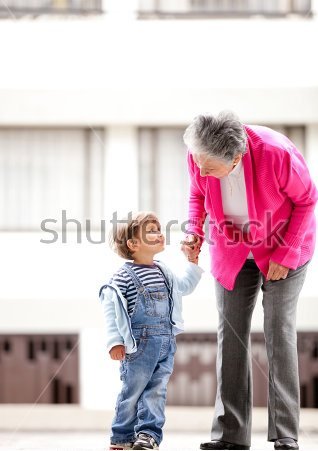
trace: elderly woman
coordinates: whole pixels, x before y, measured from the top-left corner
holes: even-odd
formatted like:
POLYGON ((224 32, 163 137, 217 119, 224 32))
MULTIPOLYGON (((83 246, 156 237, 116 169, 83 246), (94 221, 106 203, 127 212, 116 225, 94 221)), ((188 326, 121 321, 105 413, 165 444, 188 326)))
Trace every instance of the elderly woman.
POLYGON ((217 389, 211 441, 201 444, 200 449, 250 449, 251 431, 252 387, 250 352, 250 331, 252 314, 260 287, 263 293, 264 329, 269 366, 268 431, 268 440, 274 442, 275 449, 298 449, 299 406, 299 388, 296 319, 297 300, 305 279, 307 267, 314 251, 316 229, 314 211, 318 193, 309 173, 304 159, 293 143, 283 135, 263 126, 243 125, 233 113, 222 113, 217 117, 207 114, 196 117, 186 130, 184 140, 188 148, 188 165, 190 177, 189 220, 188 232, 183 249, 190 259, 196 258, 204 238, 208 241, 211 259, 211 271, 215 281, 217 307, 219 315, 217 369, 217 389), (208 233, 204 236, 203 230, 207 214, 209 218, 208 233))

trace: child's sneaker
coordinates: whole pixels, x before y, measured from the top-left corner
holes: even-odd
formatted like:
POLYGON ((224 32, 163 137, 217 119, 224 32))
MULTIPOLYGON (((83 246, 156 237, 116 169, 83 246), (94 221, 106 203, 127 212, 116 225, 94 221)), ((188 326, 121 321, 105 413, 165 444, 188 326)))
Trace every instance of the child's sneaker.
POLYGON ((110 444, 109 450, 127 450, 132 449, 133 445, 134 444, 129 442, 127 443, 122 443, 110 444))
POLYGON ((141 450, 154 449, 158 450, 159 448, 153 437, 145 433, 139 433, 135 442, 132 449, 135 450, 141 450))

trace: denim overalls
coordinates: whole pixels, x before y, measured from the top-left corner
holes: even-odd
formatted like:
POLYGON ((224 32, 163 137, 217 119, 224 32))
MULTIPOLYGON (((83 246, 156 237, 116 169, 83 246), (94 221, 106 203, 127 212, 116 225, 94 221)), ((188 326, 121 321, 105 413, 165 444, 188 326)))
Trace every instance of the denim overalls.
POLYGON ((169 292, 166 283, 163 288, 162 285, 147 287, 143 286, 140 280, 132 268, 125 264, 125 269, 135 284, 137 292, 136 303, 131 318, 132 331, 137 343, 137 352, 130 354, 126 354, 126 359, 120 362, 120 377, 122 381, 122 388, 117 400, 115 414, 112 425, 111 443, 122 443, 134 441, 138 433, 143 432, 152 436, 159 446, 162 440, 162 430, 165 420, 164 412, 166 399, 167 385, 173 369, 174 356, 176 349, 175 337, 172 332, 169 292))

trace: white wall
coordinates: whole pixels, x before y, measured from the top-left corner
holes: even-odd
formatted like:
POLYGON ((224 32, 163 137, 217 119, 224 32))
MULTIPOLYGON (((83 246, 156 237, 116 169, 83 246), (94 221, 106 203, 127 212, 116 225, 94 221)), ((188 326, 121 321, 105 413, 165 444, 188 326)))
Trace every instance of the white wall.
MULTIPOLYGON (((134 21, 131 13, 124 17, 114 14, 106 16, 73 20, 49 19, 2 21, 0 31, 0 40, 7 43, 2 50, 0 80, 0 126, 63 126, 106 127, 105 146, 105 218, 108 222, 113 209, 124 211, 137 208, 138 180, 136 152, 138 144, 136 126, 185 126, 194 115, 202 111, 218 111, 225 108, 234 109, 246 123, 298 124, 307 126, 307 158, 314 178, 318 182, 317 162, 318 134, 318 61, 316 57, 318 34, 317 19, 265 20, 161 21, 134 21)), ((102 315, 97 296, 99 287, 121 263, 120 259, 110 253, 105 246, 87 243, 76 244, 74 234, 70 233, 68 244, 57 243, 48 245, 40 243, 40 233, 0 233, 0 270, 1 274, 0 297, 0 331, 17 333, 28 332, 76 332, 80 334, 81 370, 81 404, 86 407, 112 408, 118 388, 117 362, 111 362, 105 354, 102 315)), ((207 248, 202 252, 201 263, 206 272, 197 291, 183 301, 187 331, 216 331, 217 321, 212 279, 209 273, 207 248)), ((299 330, 317 330, 318 292, 316 281, 318 263, 317 252, 310 266, 298 309, 299 330)), ((180 236, 175 234, 171 245, 162 256, 173 267, 181 267, 183 257, 178 252, 180 236)), ((258 301, 253 322, 253 330, 262 330, 262 304, 258 301)))
POLYGON ((236 20, 135 21, 125 17, 114 19, 112 14, 90 19, 49 19, 5 21, 1 23, 0 40, 10 44, 3 47, 0 80, 0 124, 14 125, 71 124, 83 125, 130 124, 182 125, 188 122, 197 111, 231 108, 237 111, 245 121, 273 123, 318 123, 318 61, 315 57, 318 38, 317 19, 266 20, 262 19, 236 20))
POLYGON ((0 126, 42 126, 57 125, 90 127, 110 125, 129 126, 184 126, 199 112, 217 112, 223 109, 232 109, 247 123, 288 124, 316 124, 318 120, 318 88, 315 84, 311 86, 279 87, 219 87, 211 82, 211 86, 203 87, 199 78, 196 86, 182 87, 182 83, 177 87, 160 84, 154 88, 137 86, 107 87, 100 89, 16 89, 0 89, 0 126))
POLYGON ((112 16, 105 16, 89 19, 50 19, 3 21, 1 25, 0 40, 9 44, 3 47, 0 86, 16 88, 41 89, 85 89, 155 87, 209 88, 214 87, 256 87, 260 89, 268 87, 300 87, 317 85, 317 60, 314 56, 318 33, 316 19, 267 19, 167 20, 136 21, 127 19, 113 20, 112 16))

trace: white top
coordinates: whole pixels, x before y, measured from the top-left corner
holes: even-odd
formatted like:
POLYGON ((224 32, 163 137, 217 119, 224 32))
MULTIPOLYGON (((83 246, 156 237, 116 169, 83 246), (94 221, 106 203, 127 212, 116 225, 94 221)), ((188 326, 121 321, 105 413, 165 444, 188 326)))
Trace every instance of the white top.
MULTIPOLYGON (((247 233, 249 226, 249 221, 245 181, 243 164, 241 159, 236 167, 232 170, 228 176, 223 177, 220 179, 221 185, 222 200, 225 219, 233 222, 238 228, 243 229, 244 225, 247 233)), ((247 259, 254 258, 251 250, 247 257, 247 259)))

